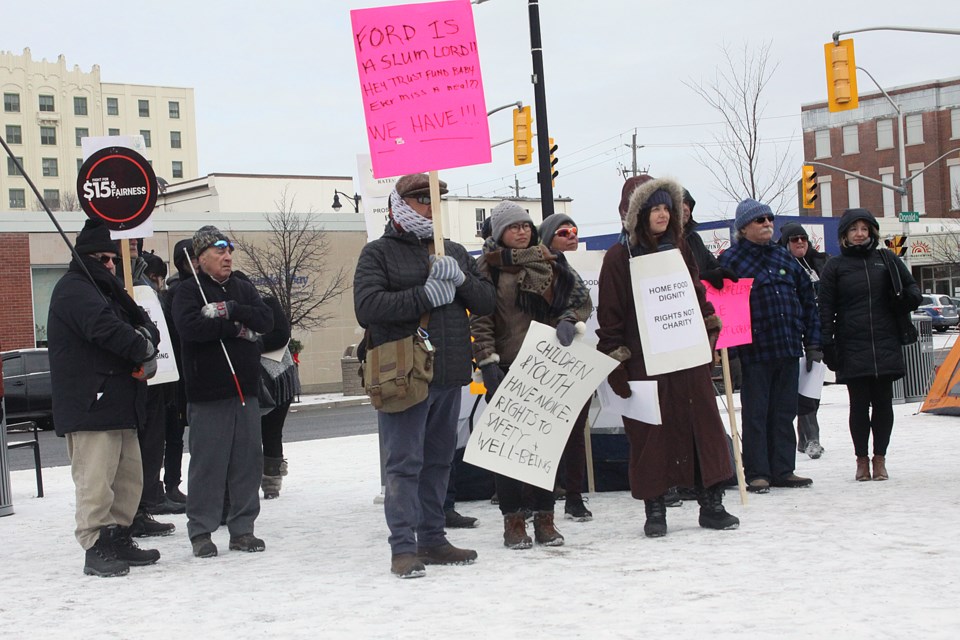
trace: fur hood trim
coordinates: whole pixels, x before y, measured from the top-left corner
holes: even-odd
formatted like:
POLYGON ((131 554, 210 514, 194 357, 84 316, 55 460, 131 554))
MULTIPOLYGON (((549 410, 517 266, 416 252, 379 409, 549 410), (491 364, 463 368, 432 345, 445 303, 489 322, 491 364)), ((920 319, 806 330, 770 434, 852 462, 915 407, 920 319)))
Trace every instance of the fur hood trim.
POLYGON ((673 202, 670 215, 679 219, 682 212, 683 188, 676 180, 669 178, 660 178, 648 181, 636 188, 631 195, 624 226, 629 235, 630 244, 635 247, 639 244, 639 240, 636 229, 640 208, 656 190, 663 189, 668 192, 673 202))

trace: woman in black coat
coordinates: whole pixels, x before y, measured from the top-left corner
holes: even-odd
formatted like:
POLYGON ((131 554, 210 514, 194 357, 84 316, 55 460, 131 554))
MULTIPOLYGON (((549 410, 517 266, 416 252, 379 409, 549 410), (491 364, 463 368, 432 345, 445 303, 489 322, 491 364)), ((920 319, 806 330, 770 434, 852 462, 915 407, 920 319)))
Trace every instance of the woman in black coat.
POLYGON ((873 480, 887 480, 885 457, 893 426, 892 383, 906 374, 902 348, 903 327, 910 322, 908 314, 922 302, 920 290, 908 269, 893 253, 879 247, 879 224, 867 209, 847 209, 841 218, 838 229, 842 255, 830 259, 822 272, 819 299, 824 349, 824 363, 837 374, 837 382, 847 384, 850 401, 849 426, 857 458, 856 480, 871 480, 868 452, 869 436, 873 433, 873 480), (900 296, 895 295, 893 279, 896 272, 902 285, 900 296))

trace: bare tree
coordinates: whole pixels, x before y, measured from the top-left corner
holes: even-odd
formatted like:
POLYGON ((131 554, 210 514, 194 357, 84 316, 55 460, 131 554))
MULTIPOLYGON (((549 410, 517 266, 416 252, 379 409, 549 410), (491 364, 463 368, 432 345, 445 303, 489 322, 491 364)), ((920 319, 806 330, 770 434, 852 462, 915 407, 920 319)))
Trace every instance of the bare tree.
POLYGON ((68 191, 61 196, 60 205, 60 209, 63 211, 80 211, 81 209, 78 197, 74 192, 70 192, 68 191))
POLYGON ((313 208, 298 214, 295 205, 295 199, 289 196, 285 187, 276 203, 276 213, 264 214, 270 227, 268 241, 254 244, 241 237, 236 240, 250 268, 248 274, 261 293, 272 295, 278 300, 293 328, 310 330, 321 327, 332 318, 332 314, 323 310, 326 304, 336 299, 350 288, 349 273, 347 267, 328 268, 328 260, 331 249, 330 240, 325 232, 316 227, 312 220, 313 208))
POLYGON ((782 211, 794 189, 797 176, 791 160, 790 144, 781 152, 779 146, 761 136, 761 121, 766 104, 762 96, 779 64, 770 61, 770 45, 768 41, 758 49, 752 50, 745 42, 742 51, 733 52, 725 43, 721 48, 723 61, 717 66, 715 79, 708 83, 690 80, 684 83, 720 115, 724 123, 723 133, 714 135, 714 143, 697 145, 697 160, 710 172, 720 190, 737 202, 749 197, 769 204, 774 211, 782 211))

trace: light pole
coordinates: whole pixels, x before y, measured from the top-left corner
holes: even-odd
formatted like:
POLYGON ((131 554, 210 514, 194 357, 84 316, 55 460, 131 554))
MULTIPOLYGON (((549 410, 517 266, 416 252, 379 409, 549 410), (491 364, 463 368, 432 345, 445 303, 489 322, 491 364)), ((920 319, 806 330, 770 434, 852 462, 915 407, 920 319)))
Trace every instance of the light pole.
POLYGON ((358 193, 351 196, 346 193, 336 190, 335 190, 332 208, 336 213, 343 207, 339 198, 340 194, 350 201, 356 213, 359 213, 359 204, 361 200, 361 196, 358 193))

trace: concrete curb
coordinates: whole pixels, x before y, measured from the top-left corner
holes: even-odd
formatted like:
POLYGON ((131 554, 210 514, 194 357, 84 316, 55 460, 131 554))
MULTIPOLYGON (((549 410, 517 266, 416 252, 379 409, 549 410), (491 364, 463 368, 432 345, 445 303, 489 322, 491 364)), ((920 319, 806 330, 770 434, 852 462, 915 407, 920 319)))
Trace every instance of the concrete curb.
POLYGON ((369 398, 354 398, 339 400, 335 400, 324 402, 298 405, 297 403, 291 404, 291 409, 296 409, 300 410, 310 408, 331 408, 348 407, 366 405, 370 404, 369 398))

